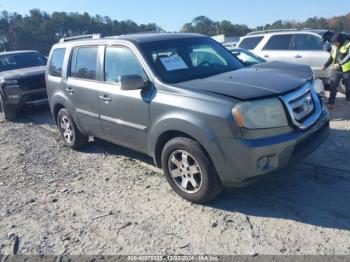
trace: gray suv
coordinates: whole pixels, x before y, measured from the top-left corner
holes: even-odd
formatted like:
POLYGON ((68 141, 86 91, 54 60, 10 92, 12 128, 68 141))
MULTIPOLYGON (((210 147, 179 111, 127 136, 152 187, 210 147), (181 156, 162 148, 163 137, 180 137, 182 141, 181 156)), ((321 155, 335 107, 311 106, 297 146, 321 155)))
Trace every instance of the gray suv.
POLYGON ((46 76, 47 89, 50 107, 65 144, 75 150, 87 144, 89 136, 100 138, 152 156, 156 165, 162 168, 171 187, 184 198, 195 203, 204 203, 216 197, 225 186, 240 186, 281 170, 303 159, 327 138, 329 130, 329 114, 313 87, 314 77, 310 67, 280 62, 265 63, 246 68, 229 51, 209 37, 195 34, 137 34, 115 37, 86 36, 63 39, 51 49, 46 76))

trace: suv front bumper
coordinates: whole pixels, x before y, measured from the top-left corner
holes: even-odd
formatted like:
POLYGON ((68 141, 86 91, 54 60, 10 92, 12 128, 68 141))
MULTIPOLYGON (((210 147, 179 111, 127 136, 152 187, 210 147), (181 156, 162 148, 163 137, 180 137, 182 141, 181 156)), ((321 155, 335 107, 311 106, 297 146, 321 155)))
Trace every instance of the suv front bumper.
POLYGON ((37 106, 47 104, 48 102, 46 89, 42 88, 25 91, 23 90, 19 87, 4 87, 3 90, 5 105, 9 110, 14 111, 18 110, 19 109, 24 106, 29 105, 37 106))
POLYGON ((316 123, 308 129, 303 131, 296 130, 292 132, 284 134, 269 137, 254 139, 242 139, 218 138, 211 143, 211 146, 219 147, 215 155, 211 156, 220 178, 225 186, 240 186, 255 180, 266 175, 278 172, 297 163, 315 150, 329 135, 329 112, 325 109, 323 109, 320 117, 316 123))

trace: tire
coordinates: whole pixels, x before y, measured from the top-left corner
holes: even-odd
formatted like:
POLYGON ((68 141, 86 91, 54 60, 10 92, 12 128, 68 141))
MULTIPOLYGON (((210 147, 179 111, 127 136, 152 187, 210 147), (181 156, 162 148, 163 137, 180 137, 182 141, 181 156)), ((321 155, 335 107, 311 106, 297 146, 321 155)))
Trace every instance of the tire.
POLYGON ((340 84, 338 88, 338 91, 345 95, 346 93, 346 89, 343 78, 340 82, 340 84))
POLYGON ((57 119, 57 124, 61 135, 63 139, 66 146, 76 150, 80 149, 88 143, 88 137, 84 136, 77 127, 67 109, 63 108, 58 112, 57 119))
POLYGON ((212 200, 222 192, 223 188, 222 184, 211 161, 207 156, 199 143, 191 139, 183 137, 179 137, 171 140, 164 146, 161 158, 162 165, 167 181, 175 192, 183 198, 193 203, 202 204, 206 203, 212 200))
POLYGON ((8 121, 14 121, 16 119, 17 115, 15 111, 12 111, 6 108, 4 101, 1 95, 0 96, 0 107, 1 111, 4 115, 5 119, 8 121))

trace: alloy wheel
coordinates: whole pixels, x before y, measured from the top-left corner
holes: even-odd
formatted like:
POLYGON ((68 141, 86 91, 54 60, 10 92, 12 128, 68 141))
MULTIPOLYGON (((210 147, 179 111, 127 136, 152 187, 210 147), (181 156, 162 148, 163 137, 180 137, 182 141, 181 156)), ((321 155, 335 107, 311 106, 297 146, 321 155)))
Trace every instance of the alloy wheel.
POLYGON ((60 123, 60 126, 61 132, 64 138, 68 143, 72 143, 72 142, 74 138, 73 128, 71 123, 68 117, 66 116, 62 116, 59 123, 60 123))
POLYGON ((189 153, 183 150, 177 150, 172 153, 169 158, 168 165, 169 171, 173 180, 178 188, 187 193, 191 193, 192 194, 197 192, 201 189, 202 183, 202 173, 199 165, 193 156, 189 153))

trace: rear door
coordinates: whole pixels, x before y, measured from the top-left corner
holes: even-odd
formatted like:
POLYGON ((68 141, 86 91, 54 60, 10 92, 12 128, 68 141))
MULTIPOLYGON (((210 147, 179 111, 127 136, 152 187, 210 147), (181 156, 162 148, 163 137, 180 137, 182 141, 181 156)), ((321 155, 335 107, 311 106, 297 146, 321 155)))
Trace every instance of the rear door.
POLYGON ((320 37, 310 34, 294 34, 291 47, 292 58, 292 62, 300 64, 305 64, 311 66, 314 71, 320 70, 329 58, 330 54, 324 50, 324 46, 320 37))
POLYGON ((262 49, 258 54, 260 56, 265 59, 269 61, 281 61, 292 62, 291 53, 290 49, 292 40, 292 34, 279 34, 277 35, 272 35, 267 41, 265 45, 262 49))
POLYGON ((66 83, 66 96, 70 101, 70 105, 72 105, 74 119, 79 127, 81 129, 87 134, 99 137, 103 137, 103 133, 100 120, 99 121, 98 92, 98 86, 97 77, 99 68, 98 67, 98 60, 99 46, 81 46, 73 48, 71 53, 68 76, 66 83))
POLYGON ((153 90, 151 86, 143 90, 121 90, 119 77, 125 75, 138 75, 143 77, 146 82, 148 79, 140 62, 132 50, 127 47, 121 46, 107 46, 105 49, 104 62, 104 71, 103 75, 104 81, 100 84, 98 92, 100 112, 100 116, 103 128, 108 140, 121 145, 143 152, 148 152, 148 137, 147 133, 149 124, 149 105, 153 90))

